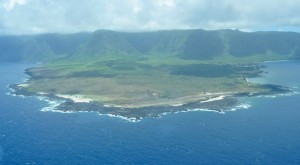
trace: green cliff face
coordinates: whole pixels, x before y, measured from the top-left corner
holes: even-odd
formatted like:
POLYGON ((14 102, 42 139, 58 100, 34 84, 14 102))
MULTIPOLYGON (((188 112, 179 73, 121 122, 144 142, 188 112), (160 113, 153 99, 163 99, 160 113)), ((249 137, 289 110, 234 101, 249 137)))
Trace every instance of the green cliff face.
POLYGON ((100 105, 107 105, 113 107, 136 108, 162 106, 184 105, 204 101, 211 98, 240 95, 247 96, 276 93, 274 86, 264 86, 256 84, 251 84, 246 81, 246 77, 255 77, 261 73, 260 66, 252 63, 268 60, 289 59, 299 58, 299 44, 300 34, 296 33, 274 32, 264 32, 248 33, 230 30, 207 31, 203 30, 181 30, 131 33, 100 30, 93 33, 83 33, 63 35, 57 34, 49 34, 29 36, 6 36, 0 37, 1 61, 47 61, 43 66, 27 69, 26 73, 32 77, 24 84, 15 85, 16 91, 23 94, 61 97, 86 98, 100 105))
POLYGON ((61 58, 70 59, 86 59, 104 56, 161 56, 175 56, 182 59, 193 60, 209 60, 224 57, 228 59, 233 58, 249 58, 266 60, 283 59, 300 59, 300 34, 291 32, 257 32, 249 33, 232 30, 218 30, 214 31, 196 30, 179 30, 148 32, 117 32, 105 30, 101 30, 91 33, 63 34, 49 34, 21 36, 0 36, 0 61, 35 61, 57 59, 61 58))

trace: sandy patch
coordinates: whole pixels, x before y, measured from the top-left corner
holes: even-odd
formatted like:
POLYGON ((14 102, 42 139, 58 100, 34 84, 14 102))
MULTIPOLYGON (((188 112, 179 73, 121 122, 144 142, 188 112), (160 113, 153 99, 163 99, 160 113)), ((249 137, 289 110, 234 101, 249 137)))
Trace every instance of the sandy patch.
POLYGON ((29 87, 29 84, 18 84, 18 87, 29 87))
POLYGON ((67 99, 71 99, 73 102, 78 103, 88 103, 94 100, 92 100, 92 99, 84 97, 85 96, 79 95, 67 95, 57 94, 56 96, 67 99))
POLYGON ((201 103, 203 103, 215 101, 221 100, 225 98, 227 96, 224 95, 220 95, 222 96, 218 96, 204 101, 201 101, 201 103))

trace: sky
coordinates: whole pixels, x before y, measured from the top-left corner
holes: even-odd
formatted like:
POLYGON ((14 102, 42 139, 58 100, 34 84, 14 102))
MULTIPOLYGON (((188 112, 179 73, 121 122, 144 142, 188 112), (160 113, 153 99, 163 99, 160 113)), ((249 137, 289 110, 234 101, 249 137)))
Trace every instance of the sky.
POLYGON ((0 34, 28 34, 51 33, 72 33, 84 31, 94 31, 100 29, 106 29, 118 31, 149 31, 179 29, 204 29, 208 30, 227 29, 238 29, 242 31, 293 31, 300 32, 300 0, 0 0, 0 34))

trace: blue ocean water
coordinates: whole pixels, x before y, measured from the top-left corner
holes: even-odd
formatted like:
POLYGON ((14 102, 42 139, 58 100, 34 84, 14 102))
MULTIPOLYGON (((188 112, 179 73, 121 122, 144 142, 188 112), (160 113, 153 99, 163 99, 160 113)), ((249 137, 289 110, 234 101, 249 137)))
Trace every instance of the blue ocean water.
MULTIPOLYGON (((134 123, 122 119, 105 116, 100 116, 95 113, 67 113, 69 114, 39 111, 49 103, 33 98, 23 98, 6 95, 8 91, 7 84, 22 82, 24 78, 23 69, 34 65, 27 63, 10 63, 8 64, 0 64, 0 164, 107 164, 281 164, 300 164, 300 95, 269 97, 243 98, 244 102, 253 105, 248 109, 240 110, 223 114, 211 112, 191 112, 166 115, 158 119, 145 119, 140 122, 134 123)), ((300 83, 300 62, 295 62, 266 63, 266 74, 262 77, 251 81, 280 84, 292 87, 295 91, 299 91, 300 83)))

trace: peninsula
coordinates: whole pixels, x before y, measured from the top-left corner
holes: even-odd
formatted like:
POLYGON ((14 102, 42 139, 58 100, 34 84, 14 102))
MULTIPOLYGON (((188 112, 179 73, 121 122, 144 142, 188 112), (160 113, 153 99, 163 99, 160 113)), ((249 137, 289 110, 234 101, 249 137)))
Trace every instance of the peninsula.
POLYGON ((32 43, 32 38, 26 42, 22 48, 27 47, 26 51, 19 52, 24 59, 39 60, 43 61, 43 66, 25 69, 25 73, 30 77, 25 83, 9 85, 15 95, 36 96, 46 97, 50 100, 63 100, 64 102, 55 108, 59 111, 95 111, 101 114, 108 114, 136 120, 148 117, 157 117, 164 113, 186 111, 194 109, 207 109, 221 112, 227 109, 233 108, 238 105, 237 97, 290 92, 288 88, 276 85, 264 84, 250 84, 246 78, 259 76, 262 71, 260 62, 268 60, 291 60, 299 58, 300 47, 297 42, 300 41, 300 35, 280 32, 265 32, 247 33, 230 30, 209 31, 199 30, 182 30, 136 33, 117 32, 100 30, 93 33, 66 35, 62 37, 58 35, 42 35, 33 37, 37 42, 32 43), (265 40, 264 45, 259 44, 261 40, 265 40), (276 37, 282 40, 274 40, 276 37))

